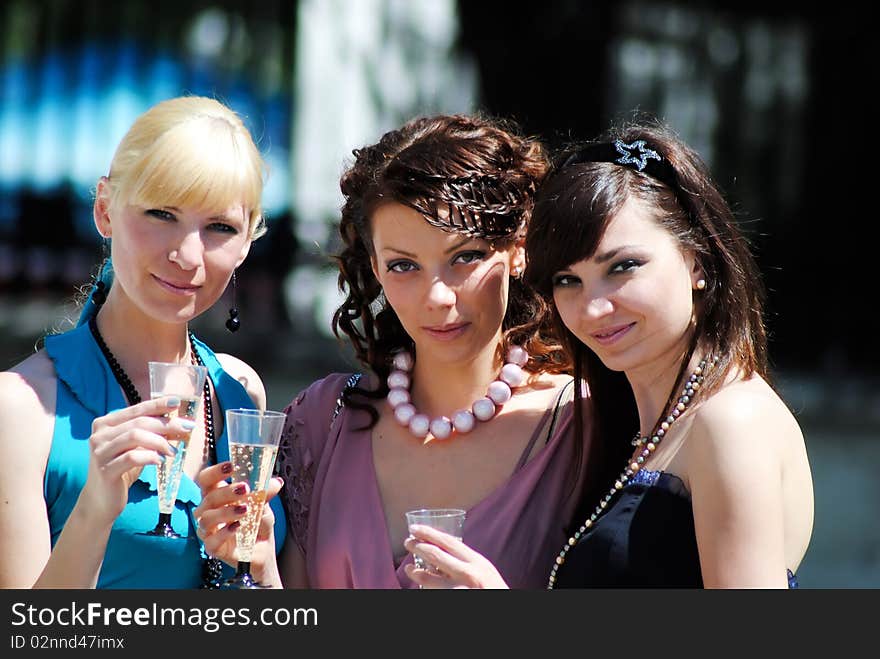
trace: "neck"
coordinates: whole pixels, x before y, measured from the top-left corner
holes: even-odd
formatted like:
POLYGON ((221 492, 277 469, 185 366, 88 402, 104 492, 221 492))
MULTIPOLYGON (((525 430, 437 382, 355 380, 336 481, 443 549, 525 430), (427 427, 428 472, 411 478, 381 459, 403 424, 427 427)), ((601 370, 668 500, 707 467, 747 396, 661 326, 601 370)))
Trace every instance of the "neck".
POLYGON ((497 356, 498 342, 494 342, 477 357, 469 361, 450 363, 436 361, 428 351, 419 354, 415 361, 411 391, 412 399, 418 410, 431 416, 444 415, 448 416, 460 409, 469 409, 475 400, 484 396, 490 383, 497 378, 503 363, 497 356))
POLYGON ((108 300, 100 310, 96 318, 97 328, 107 346, 133 383, 143 399, 149 399, 149 374, 147 361, 155 361, 188 363, 190 359, 188 336, 186 323, 173 324, 161 323, 147 317, 143 313, 108 296, 108 300))
MULTIPOLYGON (((639 414, 639 434, 646 437, 652 433, 661 417, 668 414, 667 404, 673 389, 678 390, 684 383, 677 380, 686 353, 686 349, 683 345, 677 347, 653 361, 626 372, 627 377, 632 388, 639 414)), ((700 361, 700 355, 695 352, 685 370, 683 378, 687 378, 700 361)))

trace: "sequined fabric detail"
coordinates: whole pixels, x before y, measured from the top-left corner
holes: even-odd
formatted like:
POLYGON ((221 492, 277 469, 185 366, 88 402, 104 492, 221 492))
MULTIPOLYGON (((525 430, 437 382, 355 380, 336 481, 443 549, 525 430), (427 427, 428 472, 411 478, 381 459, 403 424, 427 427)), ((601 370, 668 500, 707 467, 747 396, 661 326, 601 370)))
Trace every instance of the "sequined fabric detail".
POLYGON ((645 469, 641 469, 632 476, 629 481, 630 484, 641 484, 649 486, 654 486, 656 483, 662 472, 660 471, 653 471, 645 469))

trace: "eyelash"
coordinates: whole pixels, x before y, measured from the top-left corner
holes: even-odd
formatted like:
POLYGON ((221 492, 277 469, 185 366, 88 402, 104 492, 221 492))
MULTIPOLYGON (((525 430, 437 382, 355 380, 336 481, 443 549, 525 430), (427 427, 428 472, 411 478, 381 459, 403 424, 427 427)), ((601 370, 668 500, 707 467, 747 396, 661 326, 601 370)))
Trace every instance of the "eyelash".
POLYGON ((609 270, 609 274, 621 274, 629 272, 643 265, 643 262, 636 259, 625 259, 613 265, 609 270))
MULTIPOLYGON (((643 265, 643 262, 636 259, 625 259, 612 265, 608 272, 611 275, 626 274, 643 265)), ((569 274, 561 274, 553 277, 552 282, 552 287, 567 287, 579 284, 580 280, 576 276, 569 274)))
POLYGON ((470 260, 466 261, 462 261, 462 264, 469 265, 477 261, 481 261, 485 258, 486 254, 485 252, 478 250, 472 250, 465 252, 461 253, 455 256, 453 263, 466 256, 471 257, 475 257, 470 260))
MULTIPOLYGON (((222 233, 229 233, 235 235, 239 234, 239 229, 232 225, 222 222, 214 222, 207 226, 210 229, 222 233)), ((172 213, 161 209, 147 209, 145 213, 151 216, 164 221, 171 221, 176 220, 176 216, 172 213)))
POLYGON ((572 275, 568 274, 561 275, 557 275, 552 278, 552 287, 567 287, 575 285, 579 282, 578 278, 572 275))
MULTIPOLYGON (((471 250, 469 251, 460 253, 456 255, 452 260, 453 265, 457 263, 467 266, 484 259, 487 253, 479 250, 471 250), (462 257, 470 257, 470 260, 462 260, 462 257)), ((386 267, 388 272, 407 273, 418 269, 417 265, 411 261, 405 260, 396 260, 388 263, 386 267), (399 269, 399 266, 408 266, 404 269, 399 269)))

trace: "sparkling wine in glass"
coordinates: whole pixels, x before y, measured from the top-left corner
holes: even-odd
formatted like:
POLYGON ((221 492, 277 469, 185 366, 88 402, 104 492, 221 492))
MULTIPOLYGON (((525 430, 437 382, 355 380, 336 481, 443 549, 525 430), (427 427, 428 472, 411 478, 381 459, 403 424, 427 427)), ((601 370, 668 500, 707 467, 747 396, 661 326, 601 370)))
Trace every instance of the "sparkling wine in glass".
POLYGON ((282 412, 247 409, 226 410, 226 422, 233 473, 231 479, 233 483, 246 483, 248 488, 246 504, 247 511, 236 531, 236 558, 238 562, 236 574, 223 584, 224 588, 237 589, 260 588, 266 587, 255 581, 250 573, 251 559, 267 496, 267 490, 272 474, 281 434, 286 416, 282 412))
MULTIPOLYGON (((152 399, 175 396, 181 400, 178 408, 169 412, 168 417, 179 417, 195 423, 202 401, 207 369, 202 365, 156 362, 148 362, 152 399)), ((183 470, 189 440, 188 436, 180 439, 168 439, 169 443, 176 451, 175 456, 160 456, 161 462, 156 468, 156 477, 159 506, 158 524, 144 535, 160 536, 170 538, 178 538, 182 537, 172 529, 171 520, 183 470)))

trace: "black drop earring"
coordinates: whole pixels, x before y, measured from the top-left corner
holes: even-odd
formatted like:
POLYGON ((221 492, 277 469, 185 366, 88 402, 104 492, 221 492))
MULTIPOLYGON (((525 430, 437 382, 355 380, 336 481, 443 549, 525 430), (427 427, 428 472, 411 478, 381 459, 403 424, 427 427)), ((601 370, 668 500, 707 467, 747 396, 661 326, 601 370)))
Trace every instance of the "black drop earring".
POLYGON ((233 271, 232 280, 232 306, 229 310, 229 317, 224 324, 229 332, 234 333, 239 330, 241 323, 238 310, 236 306, 236 275, 233 271))
POLYGON ((106 302, 106 284, 99 279, 95 284, 91 295, 92 301, 96 307, 100 307, 106 302))

